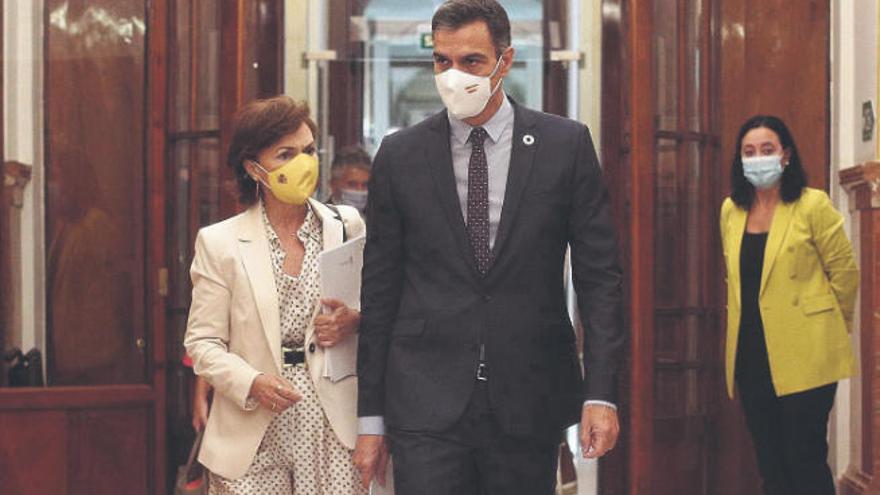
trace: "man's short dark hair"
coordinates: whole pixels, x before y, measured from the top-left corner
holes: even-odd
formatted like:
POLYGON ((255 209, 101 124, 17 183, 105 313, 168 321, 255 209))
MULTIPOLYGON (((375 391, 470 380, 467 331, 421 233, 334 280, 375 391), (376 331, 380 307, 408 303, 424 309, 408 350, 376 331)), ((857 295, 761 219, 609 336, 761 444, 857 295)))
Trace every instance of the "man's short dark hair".
POLYGON ((360 168, 369 172, 371 169, 371 159, 369 155, 361 146, 355 145, 351 145, 340 148, 335 153, 331 167, 332 178, 337 179, 342 176, 344 169, 348 167, 355 167, 360 168))
POLYGON ((509 20, 506 10, 495 0, 448 0, 437 9, 432 19, 432 33, 441 30, 456 30, 475 21, 482 21, 486 23, 498 57, 511 45, 511 29, 509 20))

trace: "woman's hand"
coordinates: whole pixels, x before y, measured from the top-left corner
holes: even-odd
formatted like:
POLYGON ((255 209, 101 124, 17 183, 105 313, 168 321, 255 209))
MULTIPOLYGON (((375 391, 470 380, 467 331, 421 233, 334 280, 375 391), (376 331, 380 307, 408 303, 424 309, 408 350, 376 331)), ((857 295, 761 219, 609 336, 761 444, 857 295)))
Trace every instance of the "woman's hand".
POLYGON ((249 396, 257 400, 260 406, 279 414, 303 398, 301 394, 287 381, 279 376, 266 374, 260 374, 254 380, 251 386, 249 396))
POLYGON ((348 307, 341 301, 334 299, 322 299, 321 302, 329 312, 323 314, 319 314, 315 319, 315 338, 318 344, 324 347, 331 347, 356 332, 360 319, 360 313, 348 307))
POLYGON ((192 409, 192 427, 198 432, 202 430, 206 426, 210 404, 211 386, 203 377, 196 376, 193 396, 192 409))

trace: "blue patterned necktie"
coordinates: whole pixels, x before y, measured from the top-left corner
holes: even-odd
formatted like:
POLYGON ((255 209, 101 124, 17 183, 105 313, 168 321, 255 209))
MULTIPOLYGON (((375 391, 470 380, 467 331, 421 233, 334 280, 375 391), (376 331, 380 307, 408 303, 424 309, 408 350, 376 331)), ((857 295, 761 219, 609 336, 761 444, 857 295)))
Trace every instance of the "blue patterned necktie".
POLYGON ((474 253, 477 266, 480 273, 485 275, 492 261, 492 256, 489 247, 489 238, 490 234, 489 223, 488 172, 488 164, 483 144, 488 134, 481 126, 472 129, 469 139, 472 149, 468 169, 467 224, 467 233, 474 253))

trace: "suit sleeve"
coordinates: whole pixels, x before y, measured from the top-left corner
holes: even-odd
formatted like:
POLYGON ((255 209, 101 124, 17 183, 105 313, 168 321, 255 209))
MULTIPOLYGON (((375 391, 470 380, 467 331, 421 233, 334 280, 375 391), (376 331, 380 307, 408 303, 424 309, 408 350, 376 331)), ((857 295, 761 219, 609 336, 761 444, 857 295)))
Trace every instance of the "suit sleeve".
POLYGON ((194 259, 191 269, 191 275, 193 287, 192 298, 184 343, 187 352, 192 359, 195 373, 204 378, 221 394, 228 396, 243 409, 252 409, 246 404, 252 382, 260 373, 238 355, 229 351, 230 332, 229 327, 231 293, 222 269, 215 256, 210 256, 208 243, 205 239, 203 232, 199 232, 196 242, 194 259))
POLYGON ((384 416, 384 388, 386 364, 391 330, 395 320, 400 301, 403 269, 402 247, 403 241, 402 217, 394 200, 391 184, 391 174, 392 158, 386 141, 380 148, 375 157, 370 180, 366 222, 369 226, 364 254, 364 264, 362 273, 361 318, 359 334, 357 366, 358 370, 358 417, 384 416))
POLYGON ((584 127, 579 137, 573 181, 574 187, 568 233, 571 253, 573 279, 584 330, 584 365, 585 371, 584 392, 586 400, 616 401, 616 378, 624 342, 622 323, 622 276, 618 258, 618 247, 608 193, 588 129, 584 127))
POLYGON ((821 192, 821 198, 818 205, 812 209, 811 221, 812 235, 824 270, 829 280, 845 320, 848 331, 852 330, 854 307, 858 289, 859 276, 857 267, 850 242, 846 235, 843 217, 838 213, 825 193, 821 192))

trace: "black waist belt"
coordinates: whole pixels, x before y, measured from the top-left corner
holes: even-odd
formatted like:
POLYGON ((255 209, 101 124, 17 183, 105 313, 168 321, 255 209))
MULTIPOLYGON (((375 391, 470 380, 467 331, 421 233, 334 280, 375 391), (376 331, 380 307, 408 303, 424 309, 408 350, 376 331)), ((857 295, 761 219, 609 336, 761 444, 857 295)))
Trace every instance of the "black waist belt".
POLYGON ((283 360, 285 367, 291 367, 305 362, 305 355, 304 348, 300 347, 298 348, 292 348, 282 347, 283 360))

